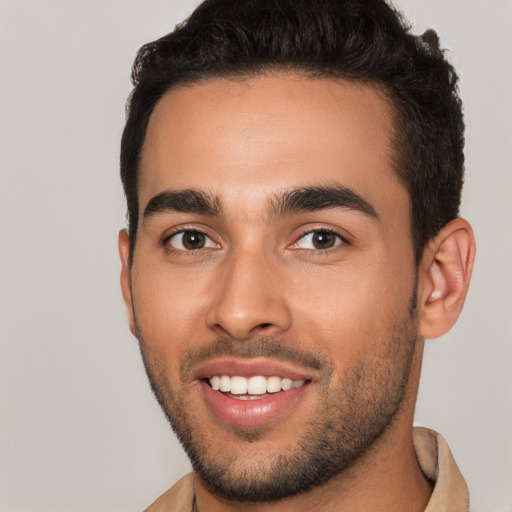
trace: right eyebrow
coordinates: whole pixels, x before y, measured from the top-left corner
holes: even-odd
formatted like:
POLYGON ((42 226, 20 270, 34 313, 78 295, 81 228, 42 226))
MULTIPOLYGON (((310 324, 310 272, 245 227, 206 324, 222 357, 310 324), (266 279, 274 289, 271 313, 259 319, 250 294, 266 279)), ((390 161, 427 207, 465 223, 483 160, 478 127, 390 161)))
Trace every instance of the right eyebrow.
POLYGON ((152 217, 169 212, 174 212, 197 213, 213 216, 220 216, 221 212, 221 203, 217 196, 193 189, 181 189, 179 190, 167 190, 162 192, 151 198, 145 208, 143 216, 144 221, 152 217))

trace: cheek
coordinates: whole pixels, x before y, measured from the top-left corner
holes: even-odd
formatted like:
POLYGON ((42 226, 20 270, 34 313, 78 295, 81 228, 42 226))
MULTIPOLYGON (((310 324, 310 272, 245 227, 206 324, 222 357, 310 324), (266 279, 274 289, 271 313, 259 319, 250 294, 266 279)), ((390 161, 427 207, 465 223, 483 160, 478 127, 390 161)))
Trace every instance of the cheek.
POLYGON ((406 271, 390 271, 390 265, 368 265, 339 267, 306 274, 289 282, 293 284, 287 294, 291 298, 290 307, 294 314, 296 332, 301 338, 317 344, 325 351, 334 355, 343 365, 360 357, 364 352, 371 351, 374 344, 388 340, 396 324, 402 320, 407 312, 414 285, 414 276, 406 271))
POLYGON ((193 340, 205 339, 205 330, 204 314, 206 299, 204 287, 204 279, 177 272, 170 273, 166 268, 154 271, 137 274, 132 285, 135 315, 137 326, 143 337, 145 345, 152 350, 170 354, 183 353, 193 340))

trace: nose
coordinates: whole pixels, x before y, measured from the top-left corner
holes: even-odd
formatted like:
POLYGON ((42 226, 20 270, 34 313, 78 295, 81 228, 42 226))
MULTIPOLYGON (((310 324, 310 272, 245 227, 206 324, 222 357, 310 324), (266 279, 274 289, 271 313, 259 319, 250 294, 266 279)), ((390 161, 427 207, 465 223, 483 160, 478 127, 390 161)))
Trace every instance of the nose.
POLYGON ((219 281, 216 285, 217 292, 211 306, 207 309, 206 319, 207 327, 220 335, 227 335, 236 339, 242 340, 257 336, 278 336, 290 328, 292 320, 290 311, 285 300, 285 290, 283 284, 283 275, 279 273, 278 265, 272 263, 269 258, 253 253, 243 254, 239 252, 224 262, 218 277, 219 281))

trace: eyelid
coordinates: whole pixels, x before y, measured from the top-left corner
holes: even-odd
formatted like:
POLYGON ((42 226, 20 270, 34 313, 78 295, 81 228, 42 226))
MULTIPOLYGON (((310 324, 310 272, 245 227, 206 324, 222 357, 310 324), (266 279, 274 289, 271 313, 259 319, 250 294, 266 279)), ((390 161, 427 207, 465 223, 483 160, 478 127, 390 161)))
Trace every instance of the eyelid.
MULTIPOLYGON (((341 229, 323 225, 324 226, 312 226, 301 230, 295 237, 293 243, 288 246, 288 249, 323 253, 332 251, 341 246, 351 245, 350 235, 346 235, 341 229), (339 239, 339 243, 337 243, 332 247, 324 249, 312 248, 311 249, 299 247, 298 244, 300 240, 309 235, 320 232, 331 233, 339 239)), ((199 251, 206 249, 221 248, 221 243, 215 240, 217 237, 211 235, 209 229, 203 226, 191 225, 179 225, 166 232, 162 238, 162 245, 166 247, 168 251, 187 252, 194 252, 194 249, 177 248, 170 245, 170 240, 178 235, 190 232, 200 233, 206 237, 210 242, 209 246, 195 249, 199 251)))
POLYGON ((169 251, 186 252, 192 253, 196 250, 200 251, 204 249, 219 248, 220 244, 214 240, 214 238, 209 233, 207 229, 201 227, 193 226, 177 226, 163 236, 162 245, 168 249, 169 251), (186 233, 199 233, 205 236, 210 241, 212 245, 206 247, 202 247, 197 249, 184 249, 173 247, 170 243, 171 240, 178 235, 182 235, 186 233))
POLYGON ((343 246, 350 245, 351 243, 348 237, 339 232, 341 231, 332 227, 324 226, 319 226, 304 230, 296 237, 294 242, 288 247, 294 250, 301 250, 315 252, 326 252, 334 250, 339 246, 343 246), (312 234, 321 232, 331 233, 340 239, 340 243, 336 243, 333 247, 322 249, 315 248, 309 249, 303 248, 298 246, 299 241, 305 237, 312 234))

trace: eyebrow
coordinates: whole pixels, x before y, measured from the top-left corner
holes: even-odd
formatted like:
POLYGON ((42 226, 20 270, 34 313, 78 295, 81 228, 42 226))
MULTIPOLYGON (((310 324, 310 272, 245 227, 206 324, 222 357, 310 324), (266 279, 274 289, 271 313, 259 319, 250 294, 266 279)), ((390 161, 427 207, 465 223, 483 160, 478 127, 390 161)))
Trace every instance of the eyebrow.
MULTIPOLYGON (((361 212, 374 220, 379 220, 379 216, 373 206, 360 195, 349 188, 339 185, 325 186, 303 187, 276 194, 270 201, 268 212, 270 217, 285 217, 290 215, 336 208, 342 208, 361 212)), ((221 201, 217 195, 196 189, 164 190, 155 196, 148 202, 143 215, 144 220, 162 214, 170 212, 197 213, 212 216, 220 216, 222 212, 221 201)))
POLYGON ((144 220, 157 215, 172 212, 197 213, 214 216, 219 216, 221 212, 220 200, 215 195, 194 189, 182 189, 178 190, 169 190, 162 192, 150 199, 144 211, 143 216, 144 220))
POLYGON ((276 195, 271 202, 271 213, 275 216, 281 217, 306 212, 310 212, 334 208, 343 208, 360 212, 375 220, 379 220, 379 216, 374 207, 360 195, 349 188, 339 185, 332 186, 323 186, 307 187, 291 190, 280 195, 276 195))

